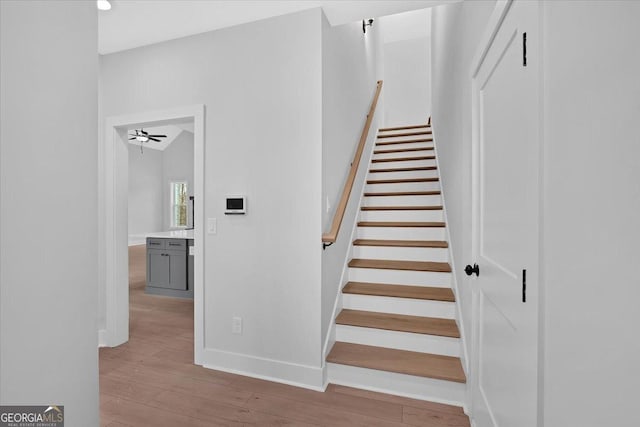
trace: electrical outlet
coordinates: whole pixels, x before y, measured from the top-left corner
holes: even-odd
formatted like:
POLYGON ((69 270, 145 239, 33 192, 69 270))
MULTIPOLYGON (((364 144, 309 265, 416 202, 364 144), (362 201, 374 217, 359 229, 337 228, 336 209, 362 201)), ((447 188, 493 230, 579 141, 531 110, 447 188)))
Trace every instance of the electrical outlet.
POLYGON ((242 334, 242 318, 240 317, 233 317, 232 320, 232 333, 235 334, 242 334))

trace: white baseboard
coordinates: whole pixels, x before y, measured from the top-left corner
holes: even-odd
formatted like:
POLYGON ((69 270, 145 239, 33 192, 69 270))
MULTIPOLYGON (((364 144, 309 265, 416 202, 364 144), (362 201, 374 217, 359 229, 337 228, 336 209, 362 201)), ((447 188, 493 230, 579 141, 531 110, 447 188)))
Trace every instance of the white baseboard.
POLYGON ((98 330, 98 347, 109 347, 108 342, 106 329, 102 329, 98 330))
POLYGON ((326 388, 326 371, 321 367, 310 366, 242 354, 211 349, 204 349, 202 356, 202 366, 206 368, 285 384, 323 392, 326 388))

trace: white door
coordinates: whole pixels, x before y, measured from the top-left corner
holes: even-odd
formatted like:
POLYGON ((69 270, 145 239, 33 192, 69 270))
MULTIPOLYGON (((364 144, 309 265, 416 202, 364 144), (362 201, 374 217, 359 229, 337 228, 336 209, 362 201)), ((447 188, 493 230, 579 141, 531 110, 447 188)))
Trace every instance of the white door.
POLYGON ((481 51, 473 81, 474 112, 473 173, 473 261, 479 265, 479 277, 466 282, 474 289, 474 318, 472 398, 474 418, 477 426, 523 427, 536 426, 537 397, 538 247, 538 176, 540 149, 538 134, 539 118, 538 96, 539 87, 538 4, 532 1, 514 1, 513 3, 499 2, 496 13, 505 19, 494 19, 495 38, 489 38, 481 51), (523 289, 525 270, 527 287, 523 289))

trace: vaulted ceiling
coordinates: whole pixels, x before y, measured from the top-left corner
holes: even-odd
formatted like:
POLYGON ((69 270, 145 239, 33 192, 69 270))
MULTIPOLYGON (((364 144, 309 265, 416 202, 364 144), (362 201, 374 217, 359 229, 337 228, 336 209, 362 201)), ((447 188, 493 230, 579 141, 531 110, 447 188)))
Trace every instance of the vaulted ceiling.
MULTIPOLYGON (((161 134, 166 136, 166 138, 159 138, 162 139, 158 142, 149 140, 149 141, 142 143, 136 140, 129 140, 130 144, 156 150, 164 151, 183 131, 187 132, 194 133, 194 126, 193 121, 183 123, 179 123, 167 125, 148 127, 142 128, 148 133, 154 135, 161 134)), ((128 133, 133 134, 135 128, 131 128, 128 133)))

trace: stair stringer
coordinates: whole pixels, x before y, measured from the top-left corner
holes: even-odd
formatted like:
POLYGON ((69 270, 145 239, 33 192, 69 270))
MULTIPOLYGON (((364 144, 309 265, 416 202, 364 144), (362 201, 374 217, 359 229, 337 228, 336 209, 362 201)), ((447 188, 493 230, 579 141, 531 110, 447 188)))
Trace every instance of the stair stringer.
MULTIPOLYGON (((363 153, 365 162, 360 163, 359 168, 366 167, 365 171, 357 200, 356 212, 349 237, 348 249, 346 252, 340 278, 340 284, 337 288, 337 292, 334 302, 329 329, 322 348, 322 356, 323 386, 325 389, 328 384, 328 372, 326 359, 335 342, 336 330, 335 318, 342 308, 342 292, 344 287, 348 281, 349 272, 349 268, 348 264, 353 256, 354 247, 352 242, 356 239, 358 224, 361 215, 360 208, 362 205, 366 186, 366 182, 371 166, 371 162, 376 145, 377 135, 379 123, 375 122, 379 120, 378 113, 375 112, 372 127, 376 126, 376 132, 370 132, 365 148, 370 142, 370 149, 363 153)), ((353 193, 349 200, 355 202, 353 193)), ((331 251, 331 248, 326 249, 331 251)))
MULTIPOLYGON (((467 384, 470 384, 470 362, 467 337, 462 317, 462 309, 459 288, 457 269, 453 255, 452 244, 449 228, 446 199, 444 188, 443 178, 441 174, 438 152, 438 145, 434 123, 431 123, 432 136, 434 149, 437 175, 439 179, 443 211, 443 218, 446 225, 445 230, 445 236, 448 243, 449 261, 451 268, 451 287, 455 296, 455 318, 460 334, 460 345, 462 350, 460 356, 463 369, 468 380, 467 384)), ((469 396, 467 391, 462 405, 465 413, 469 414, 469 396)))

